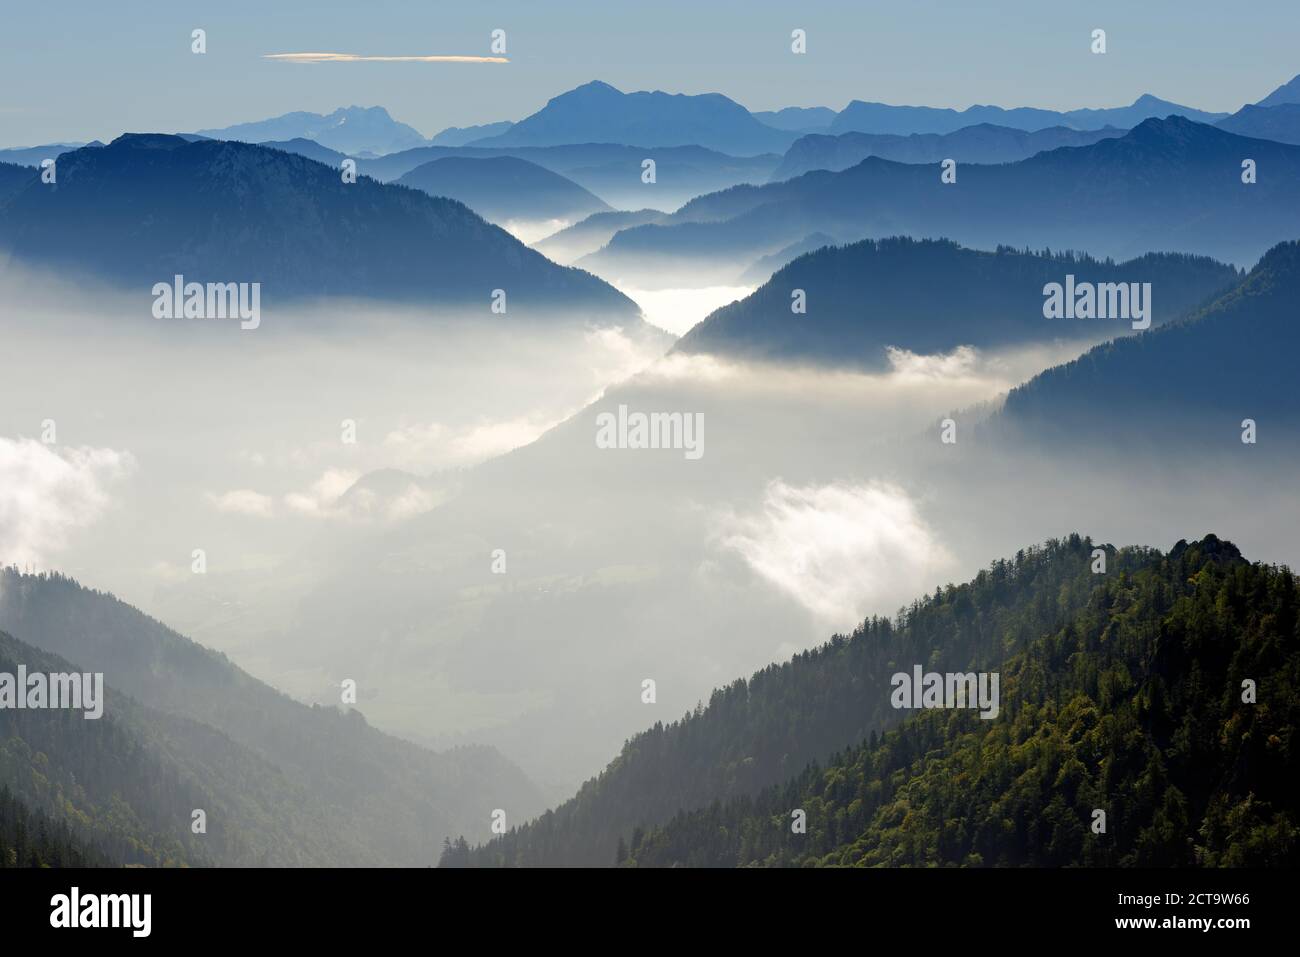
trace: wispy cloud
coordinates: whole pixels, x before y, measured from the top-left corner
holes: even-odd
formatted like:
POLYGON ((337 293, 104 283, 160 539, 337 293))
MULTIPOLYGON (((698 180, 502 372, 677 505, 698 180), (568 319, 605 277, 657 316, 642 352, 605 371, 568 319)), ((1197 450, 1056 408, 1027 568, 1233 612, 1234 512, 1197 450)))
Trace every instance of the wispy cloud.
POLYGON ((208 493, 208 502, 222 512, 262 517, 270 517, 273 513, 273 500, 270 496, 262 494, 250 489, 237 489, 220 494, 208 493))
POLYGON ((383 441, 384 450, 392 455, 392 463, 398 467, 421 469, 469 466, 528 444, 572 414, 571 410, 561 415, 554 415, 543 412, 499 420, 487 420, 471 425, 455 428, 436 423, 410 425, 390 431, 383 441))
POLYGON ((77 447, 57 449, 30 439, 0 439, 0 563, 44 560, 50 552, 64 548, 71 533, 94 523, 110 504, 108 485, 134 471, 136 464, 130 453, 106 448, 77 447))
POLYGON ((300 52, 290 53, 265 54, 264 58, 297 63, 356 62, 413 62, 436 63, 509 63, 508 58, 496 56, 442 55, 406 56, 380 56, 327 52, 300 52))
POLYGON ((952 565, 951 555, 926 524, 912 498, 900 487, 886 482, 840 483, 795 488, 777 479, 768 484, 761 512, 749 515, 723 514, 720 525, 722 544, 740 553, 754 571, 827 621, 842 626, 851 625, 871 611, 891 611, 892 604, 933 584, 952 565))
POLYGON ((321 517, 328 517, 337 506, 339 498, 354 484, 360 476, 358 472, 346 469, 329 468, 307 491, 287 494, 284 498, 285 503, 289 508, 304 514, 321 517))

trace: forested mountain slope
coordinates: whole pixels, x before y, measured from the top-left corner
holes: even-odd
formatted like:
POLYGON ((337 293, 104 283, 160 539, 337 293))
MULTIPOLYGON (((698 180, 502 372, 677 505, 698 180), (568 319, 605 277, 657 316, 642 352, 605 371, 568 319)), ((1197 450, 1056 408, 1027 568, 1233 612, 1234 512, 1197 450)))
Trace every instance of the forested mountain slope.
POLYGON ((275 793, 292 792, 308 813, 320 814, 320 827, 340 837, 329 864, 431 864, 444 837, 467 830, 487 836, 493 807, 506 806, 522 817, 542 810, 543 798, 526 776, 493 748, 468 746, 438 753, 388 735, 370 726, 360 712, 304 705, 253 678, 221 655, 193 642, 110 595, 86 589, 61 575, 26 575, 0 569, 0 627, 25 642, 75 662, 81 670, 105 672, 105 682, 169 720, 175 718, 229 742, 276 779, 275 793))
POLYGON ((1294 787, 1300 763, 1293 732, 1300 718, 1300 644, 1296 579, 1288 569, 1247 563, 1233 545, 1209 536, 1191 545, 1181 541, 1162 560, 1109 568, 1083 607, 1001 665, 1001 716, 988 722, 970 710, 922 710, 878 740, 874 737, 756 797, 720 802, 632 838, 625 862, 642 866, 829 865, 886 866, 1294 866, 1300 862, 1300 793, 1294 787), (806 811, 807 833, 793 833, 793 809, 806 811), (1105 833, 1093 832, 1096 810, 1105 811, 1105 833), (1245 701, 1247 681, 1254 683, 1254 700, 1245 701))
POLYGON ((1182 320, 1145 333, 1099 345, 1072 362, 1046 370, 1010 392, 1001 413, 990 422, 990 434, 1015 434, 1039 442, 1075 445, 1128 439, 1146 445, 1209 443, 1239 450, 1243 419, 1256 419, 1264 442, 1275 450, 1288 448, 1293 455, 1300 413, 1300 395, 1295 386, 1295 354, 1300 343, 1294 309, 1300 294, 1300 242, 1289 241, 1270 249, 1243 281, 1182 320))
POLYGON ((105 867, 114 866, 116 862, 96 846, 82 839, 66 824, 38 811, 33 812, 14 796, 6 786, 0 785, 0 868, 18 868, 105 867))
POLYGON ((1121 263, 1070 253, 1003 248, 992 251, 973 250, 948 241, 896 237, 821 248, 789 262, 750 296, 715 310, 678 341, 673 351, 794 361, 886 367, 888 346, 923 354, 945 352, 962 345, 991 348, 1067 339, 1112 338, 1133 333, 1132 319, 1065 320, 1044 318, 1044 285, 1065 283, 1068 274, 1078 283, 1148 283, 1151 325, 1160 325, 1179 317, 1241 280, 1239 271, 1207 257, 1155 252, 1121 263), (792 291, 804 291, 806 313, 792 313, 792 291))
POLYGON ((143 293, 181 273, 189 282, 260 282, 263 306, 328 296, 351 296, 486 310, 492 288, 509 289, 511 315, 581 315, 601 323, 636 324, 640 311, 631 300, 587 272, 555 265, 458 202, 360 176, 349 184, 338 169, 280 149, 216 140, 193 141, 163 134, 125 134, 106 146, 73 150, 58 157, 56 183, 42 184, 34 170, 0 176, 0 250, 29 265, 92 276, 143 293), (18 189, 3 183, 17 175, 18 189))
MULTIPOLYGON (((1011 561, 998 561, 968 584, 943 587, 899 613, 897 620, 870 618, 850 636, 838 635, 826 644, 715 691, 708 704, 666 726, 660 723, 630 740, 612 763, 561 807, 478 848, 456 847, 443 857, 443 865, 613 865, 620 839, 629 840, 636 828, 667 821, 680 810, 703 807, 716 800, 756 793, 898 722, 901 716, 889 703, 889 677, 894 671, 918 661, 941 670, 979 670, 997 666, 1006 656, 1059 629, 1090 602, 1101 581, 1090 571, 1092 542, 1073 536, 1020 552, 1011 561)), ((1161 559, 1158 552, 1130 549, 1109 555, 1113 573, 1135 571, 1161 559)))
MULTIPOLYGON (((331 825, 327 804, 300 784, 288 780, 276 767, 214 729, 187 719, 146 708, 116 690, 106 681, 102 717, 86 720, 81 710, 0 708, 0 783, 23 804, 68 826, 76 836, 121 863, 151 866, 229 865, 248 866, 321 866, 345 864, 358 851, 351 835, 331 825), (191 828, 195 809, 206 812, 206 833, 196 835, 191 828)), ((31 673, 86 672, 85 667, 43 652, 0 631, 0 673, 16 675, 21 664, 31 673)))

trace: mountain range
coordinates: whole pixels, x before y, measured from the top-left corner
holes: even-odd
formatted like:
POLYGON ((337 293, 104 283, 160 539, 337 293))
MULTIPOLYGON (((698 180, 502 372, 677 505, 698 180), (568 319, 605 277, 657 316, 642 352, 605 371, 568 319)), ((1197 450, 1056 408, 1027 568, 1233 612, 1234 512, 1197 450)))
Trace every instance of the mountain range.
MULTIPOLYGON (((610 143, 645 147, 679 144, 707 145, 711 137, 720 151, 747 156, 756 141, 763 144, 757 152, 781 150, 795 138, 790 134, 858 132, 901 136, 950 133, 964 127, 986 124, 1032 132, 1058 126, 1079 130, 1095 130, 1110 126, 1126 130, 1149 118, 1176 115, 1211 124, 1228 114, 1197 110, 1144 93, 1127 107, 1055 110, 977 105, 961 110, 888 104, 855 100, 840 111, 820 106, 750 112, 719 93, 692 95, 646 92, 624 93, 609 84, 594 80, 551 99, 544 107, 520 122, 524 126, 515 138, 513 120, 446 128, 427 139, 410 125, 397 121, 382 107, 341 106, 328 114, 296 111, 274 117, 201 130, 195 136, 257 143, 305 138, 355 158, 371 158, 421 146, 499 146, 610 143)), ((1300 76, 1278 87, 1254 105, 1261 107, 1300 103, 1300 76)), ((74 149, 85 144, 76 142, 0 151, 0 161, 35 165, 28 156, 6 155, 40 151, 36 163, 52 148, 74 149)))
POLYGON ((1008 109, 996 106, 976 105, 963 110, 893 105, 855 100, 839 113, 827 129, 828 133, 860 132, 906 136, 915 133, 944 134, 978 124, 989 124, 1032 132, 1058 126, 1079 130, 1096 130, 1111 127, 1129 129, 1149 119, 1176 115, 1199 122, 1210 123, 1223 118, 1226 114, 1201 111, 1145 94, 1126 107, 1058 111, 1024 107, 1008 109))
POLYGON ((59 157, 57 184, 43 185, 34 177, 5 201, 0 218, 0 246, 22 262, 91 274, 143 292, 178 273, 199 282, 261 282, 266 305, 301 297, 355 296, 488 310, 493 289, 508 289, 508 314, 524 316, 564 310, 607 323, 638 324, 639 309, 630 300, 587 272, 554 265, 460 203, 362 177, 348 184, 337 170, 298 155, 243 143, 130 133, 101 148, 84 148, 59 157))
POLYGON ((943 182, 938 164, 900 164, 873 156, 841 172, 815 171, 780 183, 738 187, 697 198, 662 222, 619 231, 604 249, 578 262, 596 271, 652 282, 661 275, 683 276, 708 285, 720 272, 776 251, 817 230, 839 235, 942 237, 979 249, 1007 245, 1082 250, 1095 256, 1129 258, 1154 249, 1203 254, 1241 266, 1251 266, 1265 250, 1300 233, 1300 147, 1240 136, 1178 117, 1146 121, 1124 135, 1081 147, 1056 149, 1010 164, 957 166, 954 183, 943 182), (1254 160, 1257 182, 1245 183, 1245 160, 1254 160))
MULTIPOLYGON (((1300 300, 1300 76, 1233 114, 1205 112, 1147 95, 1111 109, 931 108, 864 102, 752 112, 724 95, 627 92, 597 81, 557 95, 527 118, 421 133, 376 107, 292 114, 190 134, 127 133, 112 141, 0 150, 0 263, 137 293, 144 318, 157 281, 260 282, 267 307, 329 298, 420 305, 419 313, 483 315, 504 290, 511 316, 580 323, 582 347, 618 360, 600 392, 523 417, 505 400, 465 428, 381 404, 419 406, 437 380, 412 348, 411 401, 383 365, 368 417, 380 442, 346 465, 397 455, 413 461, 360 475, 332 467, 313 489, 349 507, 412 496, 415 512, 374 523, 293 509, 276 456, 320 465, 312 450, 241 453, 239 480, 203 482, 268 504, 265 515, 222 513, 248 530, 247 558, 275 571, 256 591, 223 568, 220 593, 247 596, 238 619, 198 610, 182 630, 265 655, 244 663, 284 679, 308 652, 332 703, 303 704, 137 609, 64 576, 0 568, 0 671, 102 671, 109 690, 102 720, 55 710, 0 708, 0 866, 1251 867, 1300 863, 1298 771, 1300 592, 1290 568, 1250 561, 1214 527, 1261 555, 1286 537, 1285 488, 1300 458, 1294 307, 1300 300), (602 445, 602 418, 631 408, 682 408, 682 423, 709 421, 708 458, 665 447, 637 457, 602 445), (889 688, 912 669, 1001 675, 998 713, 898 708, 889 688), (629 288, 744 296, 711 312, 670 348, 614 283, 629 288), (1148 311, 1115 318, 1047 318, 1051 285, 1100 288, 1148 311), (426 443, 491 448, 541 437, 454 473, 418 474, 426 443), (960 446, 905 424, 959 401, 960 446), (1014 549, 1073 527, 1124 528, 1127 541, 1179 542, 1167 550, 1068 536, 1014 549), (653 335, 663 362, 623 353, 608 327, 653 335), (526 220, 557 231, 529 247, 505 230, 526 220), (356 677, 360 704, 333 702, 334 685, 356 677), (550 811, 536 780, 574 795, 550 811), (43 183, 35 164, 57 155, 57 182, 43 183), (901 580, 911 604, 885 616, 901 580), (498 807, 514 826, 503 835, 488 828, 498 807)), ((150 442, 94 440, 139 452, 157 489, 170 482, 150 442)), ((125 544, 111 523, 82 563, 125 544)), ((187 584, 155 593, 189 614, 187 584)), ((494 388, 468 360, 464 376, 479 393, 494 388)), ((538 323, 542 344, 553 354, 556 324, 538 323)), ((74 467, 79 451, 43 450, 74 467)))
MULTIPOLYGON (((483 148, 475 147, 424 146, 357 162, 359 172, 384 182, 395 181, 420 166, 444 158, 485 160, 506 157, 526 161, 571 180, 609 203, 636 208, 650 202, 665 210, 673 209, 697 195, 742 183, 764 183, 781 158, 772 153, 753 157, 734 157, 696 146, 658 148, 648 153, 642 148, 613 144, 576 144, 550 147, 483 148), (655 160, 654 182, 643 181, 645 159, 655 160)), ((345 156, 306 139, 261 144, 311 157, 338 168, 345 156)))
POLYGON ((947 134, 911 134, 906 136, 851 132, 838 135, 811 134, 802 137, 790 146, 769 180, 775 182, 792 178, 813 170, 844 170, 872 155, 902 163, 934 164, 950 158, 962 163, 992 164, 1021 160, 1042 152, 1067 146, 1086 146, 1101 140, 1123 135, 1124 131, 1113 127, 1083 131, 1060 127, 1050 127, 1030 132, 985 123, 962 128, 947 134))
POLYGON ((426 138, 412 127, 393 119, 383 107, 349 107, 337 109, 327 115, 298 111, 268 119, 197 131, 198 135, 213 139, 230 140, 254 143, 270 140, 310 139, 326 147, 348 154, 365 153, 385 154, 426 144, 426 138))

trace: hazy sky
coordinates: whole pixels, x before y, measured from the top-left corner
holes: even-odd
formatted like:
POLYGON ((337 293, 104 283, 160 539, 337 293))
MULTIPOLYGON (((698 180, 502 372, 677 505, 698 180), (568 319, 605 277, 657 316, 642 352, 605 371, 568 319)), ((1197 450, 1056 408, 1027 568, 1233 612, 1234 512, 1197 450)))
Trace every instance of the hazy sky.
POLYGON ((113 137, 124 131, 190 131, 301 110, 325 113, 340 105, 381 105, 428 136, 444 127, 520 118, 541 107, 549 97, 594 78, 625 89, 661 89, 673 92, 722 92, 755 111, 790 105, 843 106, 851 99, 956 107, 985 103, 1065 108, 1127 104, 1144 91, 1203 109, 1230 111, 1262 97, 1300 71, 1294 40, 1300 30, 1300 5, 1294 0, 1262 0, 1241 6, 1208 0, 1094 0, 1088 4, 1027 0, 858 0, 779 2, 768 0, 495 0, 491 3, 381 0, 225 0, 218 4, 173 0, 74 0, 62 3, 6 3, 0 42, 0 147, 113 137), (264 54, 315 51, 378 55, 487 54, 494 28, 506 29, 510 64, 384 63, 291 64, 263 59, 264 54), (1089 53, 1089 34, 1098 27, 1108 30, 1109 52, 1103 57, 1089 53), (795 27, 808 31, 808 54, 795 57, 788 46, 795 27), (190 53, 190 31, 207 30, 208 53, 190 53))

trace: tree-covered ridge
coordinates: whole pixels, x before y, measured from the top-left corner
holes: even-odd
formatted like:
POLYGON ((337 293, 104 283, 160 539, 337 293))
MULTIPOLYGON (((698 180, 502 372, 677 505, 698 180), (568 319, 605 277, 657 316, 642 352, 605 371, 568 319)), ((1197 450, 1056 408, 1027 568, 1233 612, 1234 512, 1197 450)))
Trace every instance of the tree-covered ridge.
POLYGON ((110 867, 116 863, 98 847, 83 840, 66 823, 58 821, 39 811, 33 812, 17 799, 6 786, 0 784, 0 868, 110 867))
POLYGON ((1256 417, 1267 426, 1270 437, 1284 437, 1282 453, 1293 447, 1300 402, 1294 383, 1293 353, 1300 344, 1294 317, 1296 299, 1300 294, 1300 242, 1288 240, 1271 248, 1241 282, 1181 320, 1137 336, 1122 337, 1091 349, 1073 361, 1048 369, 1010 391, 1002 411, 989 428, 994 434, 1015 430, 1034 441, 1052 440, 1061 445, 1079 445, 1083 440, 1104 435, 1108 441, 1134 436, 1143 444, 1215 439, 1240 429, 1243 417, 1256 417))
POLYGON ((1207 257, 1176 253, 1150 253, 1122 262, 1070 252, 1000 246, 991 251, 964 247, 952 241, 897 236, 817 249, 792 260, 747 298, 719 308, 685 334, 673 348, 677 352, 740 355, 763 359, 887 367, 887 346, 924 354, 946 352, 963 345, 986 349, 1063 339, 1124 336, 1133 332, 1128 322, 1049 321, 1043 316, 1044 286, 1074 276, 1078 283, 1150 283, 1153 324, 1167 323, 1201 306, 1204 301, 1241 281, 1236 269, 1207 257), (791 294, 796 288, 807 292, 807 313, 792 321, 791 294))
POLYGON ((1294 785, 1300 761, 1292 733, 1300 717, 1300 649, 1296 577, 1286 568, 1247 563, 1234 546, 1210 536, 1192 546, 1182 541, 1159 563, 1110 571, 1082 609, 1002 665, 1002 715, 986 722, 967 710, 925 710, 879 739, 872 739, 756 798, 733 800, 679 815, 667 825, 635 836, 621 857, 637 866, 816 866, 1294 866, 1300 862, 1300 800, 1294 785), (792 832, 793 809, 806 811, 807 833, 792 832), (1092 832, 1095 809, 1106 811, 1106 833, 1092 832), (1254 681, 1254 703, 1243 685, 1254 681))
POLYGON ((510 315, 550 316, 578 311, 600 323, 636 328, 640 311, 629 298, 588 272, 555 265, 459 202, 361 176, 345 184, 339 170, 300 155, 240 142, 128 133, 103 146, 79 148, 59 155, 56 184, 41 184, 34 170, 0 171, 0 249, 30 264, 93 276, 115 284, 147 288, 178 273, 196 282, 263 282, 267 296, 263 304, 332 295, 487 309, 487 292, 500 285, 510 289, 510 315))
MULTIPOLYGON (((151 866, 225 865, 230 866, 335 866, 358 862, 354 828, 332 826, 333 809, 317 795, 256 753, 203 723, 145 707, 106 684, 102 717, 88 721, 79 710, 0 708, 0 783, 30 809, 67 824, 76 835, 123 864, 151 866), (205 812, 206 833, 194 834, 192 813, 198 808, 205 812)), ((87 670, 0 632, 0 672, 14 674, 22 664, 29 672, 62 673, 87 670)), ((360 858, 361 863, 384 863, 383 859, 360 858)))
POLYGON ((30 167, 6 162, 0 162, 0 203, 10 196, 16 193, 30 182, 38 178, 38 172, 30 167))
MULTIPOLYGON (((635 828, 662 823, 681 810, 705 807, 712 801, 752 794, 798 775, 804 768, 895 724, 902 716, 889 705, 889 675, 917 663, 943 670, 985 670, 1044 635, 1058 630, 1089 601, 1102 582, 1091 571, 1093 543, 1074 535, 1019 552, 1012 561, 1000 560, 965 584, 947 586, 901 610, 895 620, 872 617, 849 636, 837 635, 827 643, 714 691, 708 704, 668 725, 659 723, 627 742, 619 756, 597 777, 584 784, 576 796, 553 811, 478 848, 454 848, 442 863, 482 866, 613 865, 620 840, 630 839, 635 828)), ((1135 571, 1161 559, 1160 552, 1143 549, 1107 550, 1112 572, 1135 571)))
MULTIPOLYGON (((105 683, 135 705, 147 730, 165 724, 172 729, 163 741, 208 740, 235 780, 234 767, 265 769, 242 784, 237 796, 257 826, 274 824, 277 833, 297 835, 287 857, 266 857, 268 863, 334 866, 427 865, 436 859, 443 837, 460 833, 487 835, 488 810, 507 801, 522 814, 538 812, 544 804, 534 785, 494 748, 467 746, 436 753, 371 727, 360 711, 305 705, 252 677, 223 655, 194 642, 111 595, 88 589, 58 573, 28 575, 0 568, 0 627, 22 642, 76 663, 78 670, 105 673, 105 683)), ((261 863, 262 853, 250 859, 242 849, 236 857, 218 856, 219 863, 261 863)))

